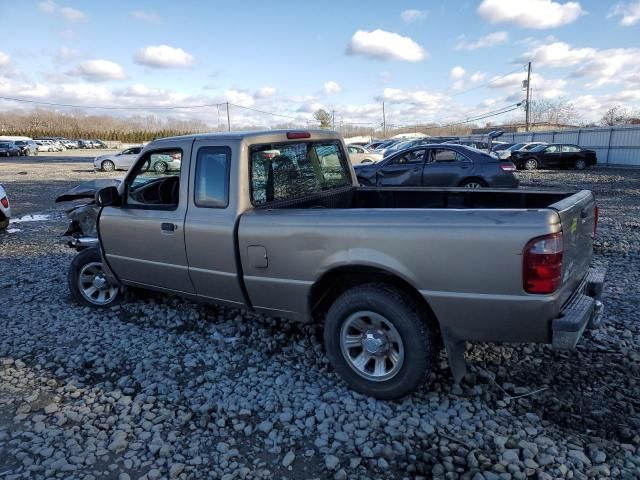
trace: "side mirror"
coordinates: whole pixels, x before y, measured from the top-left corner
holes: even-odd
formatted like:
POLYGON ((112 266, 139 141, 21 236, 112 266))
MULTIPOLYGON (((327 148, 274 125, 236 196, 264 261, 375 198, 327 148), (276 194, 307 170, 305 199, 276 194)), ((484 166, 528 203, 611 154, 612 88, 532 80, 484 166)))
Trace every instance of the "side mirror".
POLYGON ((95 202, 98 207, 119 206, 121 205, 121 198, 118 192, 118 188, 114 186, 108 186, 110 187, 105 187, 97 191, 95 195, 95 202))

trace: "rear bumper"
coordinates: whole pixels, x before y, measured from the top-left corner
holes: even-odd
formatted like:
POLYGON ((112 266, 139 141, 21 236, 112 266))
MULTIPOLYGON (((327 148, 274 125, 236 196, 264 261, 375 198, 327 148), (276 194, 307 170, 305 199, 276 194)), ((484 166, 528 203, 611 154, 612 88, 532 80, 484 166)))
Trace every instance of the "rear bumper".
POLYGON ((600 300, 602 293, 606 270, 602 268, 596 268, 592 267, 574 294, 562 309, 560 315, 552 321, 552 345, 554 349, 573 349, 581 337, 586 327, 599 325, 602 319, 604 307, 600 300))

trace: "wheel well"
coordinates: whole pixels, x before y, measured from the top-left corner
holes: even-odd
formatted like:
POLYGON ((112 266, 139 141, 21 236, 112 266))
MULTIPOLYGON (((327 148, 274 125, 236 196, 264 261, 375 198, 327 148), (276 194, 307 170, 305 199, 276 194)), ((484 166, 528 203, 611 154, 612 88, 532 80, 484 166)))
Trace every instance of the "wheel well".
POLYGON ((464 178, 459 184, 459 186, 461 186, 466 183, 470 181, 475 181, 485 186, 488 186, 487 182, 483 179, 479 177, 466 177, 468 178, 464 178))
POLYGON ((312 317, 315 321, 322 321, 330 307, 340 294, 353 287, 368 283, 382 283, 389 285, 406 294, 419 309, 428 313, 427 318, 431 326, 437 334, 437 338, 441 338, 439 323, 432 309, 428 303, 413 285, 395 274, 379 268, 366 266, 348 266, 334 269, 326 273, 312 286, 309 297, 309 310, 312 317))

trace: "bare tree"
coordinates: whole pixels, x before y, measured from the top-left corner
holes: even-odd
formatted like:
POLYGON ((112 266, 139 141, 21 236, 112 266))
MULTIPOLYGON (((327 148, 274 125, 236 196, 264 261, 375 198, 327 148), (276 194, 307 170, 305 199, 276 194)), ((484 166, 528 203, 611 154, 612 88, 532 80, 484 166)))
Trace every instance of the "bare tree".
POLYGON ((314 118, 320 123, 320 128, 325 129, 331 129, 332 125, 332 119, 331 114, 323 109, 319 109, 313 114, 314 118))
POLYGON ((578 115, 575 105, 564 98, 559 99, 547 99, 535 100, 531 102, 530 112, 532 124, 541 123, 547 123, 555 125, 569 125, 575 122, 578 115))
POLYGON ((619 105, 615 105, 608 109, 602 117, 600 123, 604 126, 611 126, 628 124, 633 123, 634 117, 630 109, 619 105))

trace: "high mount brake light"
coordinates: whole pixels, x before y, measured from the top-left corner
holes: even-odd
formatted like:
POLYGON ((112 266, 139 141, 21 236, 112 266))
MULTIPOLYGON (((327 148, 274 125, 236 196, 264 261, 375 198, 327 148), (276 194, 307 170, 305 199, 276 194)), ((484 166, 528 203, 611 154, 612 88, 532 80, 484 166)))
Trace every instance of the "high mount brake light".
POLYGON ((528 242, 524 249, 523 262, 523 288, 527 293, 538 294, 550 294, 556 291, 560 287, 562 280, 563 240, 562 232, 557 233, 535 238, 528 242))
POLYGON ((287 139, 301 139, 310 138, 312 135, 308 132, 287 132, 286 137, 287 135, 287 139))

